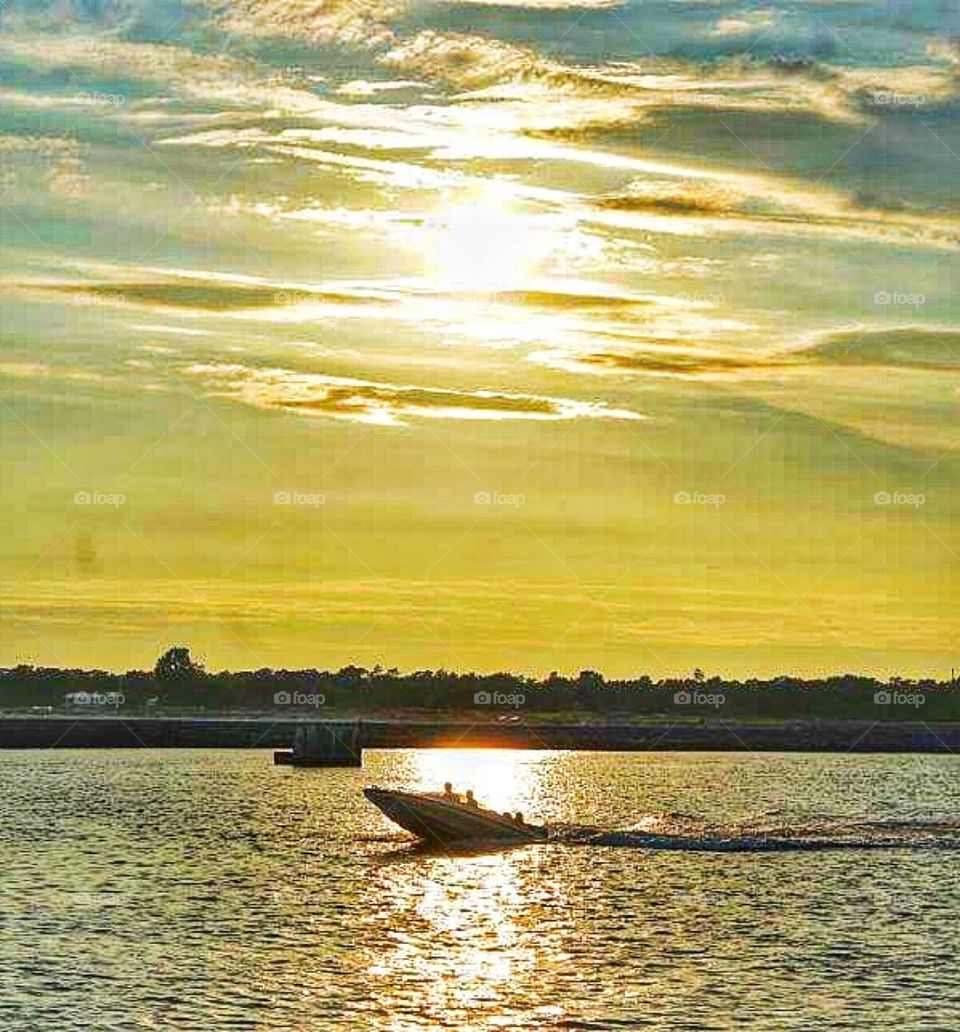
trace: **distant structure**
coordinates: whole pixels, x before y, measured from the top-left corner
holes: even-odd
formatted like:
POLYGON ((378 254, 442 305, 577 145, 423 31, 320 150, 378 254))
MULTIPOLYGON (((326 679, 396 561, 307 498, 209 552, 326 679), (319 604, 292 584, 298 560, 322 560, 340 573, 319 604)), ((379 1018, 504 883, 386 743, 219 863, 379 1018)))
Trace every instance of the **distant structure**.
POLYGON ((304 767, 362 767, 361 721, 326 720, 322 721, 304 721, 296 727, 293 750, 277 750, 274 754, 274 764, 304 767))

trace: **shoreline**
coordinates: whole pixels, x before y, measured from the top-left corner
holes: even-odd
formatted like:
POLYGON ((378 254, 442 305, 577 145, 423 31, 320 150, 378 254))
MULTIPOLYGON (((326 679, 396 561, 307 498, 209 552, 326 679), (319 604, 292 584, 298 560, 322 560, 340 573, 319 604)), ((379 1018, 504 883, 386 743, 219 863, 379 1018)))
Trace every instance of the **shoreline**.
POLYGON ((504 748, 623 752, 664 751, 960 754, 960 723, 818 719, 774 722, 710 720, 702 723, 672 721, 545 721, 534 724, 503 724, 433 719, 332 718, 324 720, 262 716, 157 716, 145 717, 50 715, 38 716, 0 716, 0 750, 120 748, 174 749, 183 748, 283 749, 292 747, 297 729, 305 724, 331 724, 357 731, 361 749, 450 748, 504 748))

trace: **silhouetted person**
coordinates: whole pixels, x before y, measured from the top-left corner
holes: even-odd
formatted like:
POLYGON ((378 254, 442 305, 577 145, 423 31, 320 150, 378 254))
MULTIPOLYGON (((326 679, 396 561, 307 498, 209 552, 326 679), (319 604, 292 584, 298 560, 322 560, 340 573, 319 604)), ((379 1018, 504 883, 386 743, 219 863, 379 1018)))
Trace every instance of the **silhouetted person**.
POLYGON ((469 788, 466 793, 466 797, 464 801, 467 805, 472 807, 479 808, 479 803, 475 800, 473 790, 469 788))
POLYGON ((519 825, 523 825, 524 821, 523 816, 521 811, 516 811, 513 818, 515 822, 519 825))
POLYGON ((443 794, 443 798, 448 801, 456 801, 457 798, 453 792, 452 787, 452 783, 446 782, 444 785, 443 794))

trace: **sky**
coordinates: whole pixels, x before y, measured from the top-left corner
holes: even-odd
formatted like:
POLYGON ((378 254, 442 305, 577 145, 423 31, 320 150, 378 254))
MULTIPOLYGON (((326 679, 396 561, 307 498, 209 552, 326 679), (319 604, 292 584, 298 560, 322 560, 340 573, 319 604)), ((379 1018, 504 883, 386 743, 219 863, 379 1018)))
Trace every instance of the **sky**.
POLYGON ((0 25, 0 663, 148 669, 163 648, 184 643, 211 669, 348 665, 666 676, 698 668, 728 676, 854 672, 944 677, 959 662, 960 342, 957 185, 960 168, 960 7, 946 0, 830 0, 729 3, 724 0, 327 0, 6 0, 0 25))

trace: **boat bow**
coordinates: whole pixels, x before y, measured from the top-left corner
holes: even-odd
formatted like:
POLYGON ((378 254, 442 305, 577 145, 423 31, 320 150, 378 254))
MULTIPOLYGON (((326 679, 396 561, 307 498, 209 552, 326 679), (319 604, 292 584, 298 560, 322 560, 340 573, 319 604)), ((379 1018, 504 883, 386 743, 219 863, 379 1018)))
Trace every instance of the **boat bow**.
POLYGON ((392 821, 417 837, 441 844, 468 841, 503 841, 508 842, 541 841, 547 838, 546 827, 523 823, 489 810, 430 794, 404 792, 376 787, 364 788, 364 796, 376 806, 392 821))

